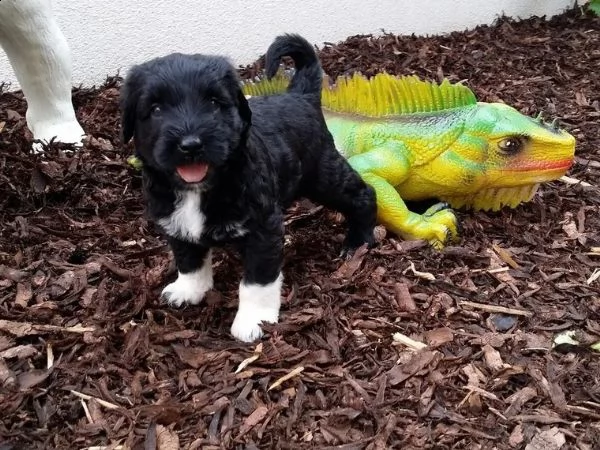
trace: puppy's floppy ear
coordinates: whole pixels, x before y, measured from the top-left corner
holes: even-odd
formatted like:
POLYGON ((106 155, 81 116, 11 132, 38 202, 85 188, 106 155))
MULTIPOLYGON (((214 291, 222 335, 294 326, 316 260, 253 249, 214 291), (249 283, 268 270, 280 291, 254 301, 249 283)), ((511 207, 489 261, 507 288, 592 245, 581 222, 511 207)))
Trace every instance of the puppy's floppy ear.
POLYGON ((134 134, 138 102, 142 91, 144 76, 143 70, 135 65, 130 70, 120 91, 120 103, 121 117, 122 139, 125 144, 130 141, 134 134))
POLYGON ((238 88, 238 96, 237 100, 238 104, 238 110, 241 117, 244 123, 246 129, 248 128, 251 122, 251 118, 252 114, 247 100, 242 90, 238 88))

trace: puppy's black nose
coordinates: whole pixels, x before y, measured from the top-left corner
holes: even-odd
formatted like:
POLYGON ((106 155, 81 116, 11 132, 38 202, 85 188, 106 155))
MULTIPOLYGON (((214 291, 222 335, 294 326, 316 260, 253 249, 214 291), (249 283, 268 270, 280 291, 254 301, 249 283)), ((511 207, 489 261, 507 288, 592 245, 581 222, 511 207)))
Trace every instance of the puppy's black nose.
POLYGON ((182 138, 179 146, 180 150, 184 153, 189 153, 200 150, 203 145, 202 140, 197 136, 187 136, 182 138))

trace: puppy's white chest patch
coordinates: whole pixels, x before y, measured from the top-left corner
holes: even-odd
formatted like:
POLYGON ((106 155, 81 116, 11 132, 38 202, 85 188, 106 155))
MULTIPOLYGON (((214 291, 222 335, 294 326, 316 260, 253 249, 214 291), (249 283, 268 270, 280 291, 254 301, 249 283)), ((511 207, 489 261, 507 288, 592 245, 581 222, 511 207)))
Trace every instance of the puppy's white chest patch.
POLYGON ((170 216, 164 217, 158 220, 159 225, 163 228, 168 235, 174 237, 184 240, 195 242, 199 241, 204 230, 206 219, 200 208, 201 204, 201 197, 199 192, 190 190, 178 193, 174 211, 170 216))

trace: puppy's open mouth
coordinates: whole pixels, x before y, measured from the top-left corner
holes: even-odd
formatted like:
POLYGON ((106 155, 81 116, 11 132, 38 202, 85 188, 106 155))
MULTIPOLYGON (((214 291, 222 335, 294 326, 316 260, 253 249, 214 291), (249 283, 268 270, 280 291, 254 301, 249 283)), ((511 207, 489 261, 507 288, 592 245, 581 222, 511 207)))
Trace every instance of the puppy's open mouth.
POLYGON ((196 164, 191 164, 177 167, 176 170, 178 174, 185 182, 190 183, 198 183, 202 181, 206 176, 208 169, 208 164, 202 163, 194 163, 196 164))

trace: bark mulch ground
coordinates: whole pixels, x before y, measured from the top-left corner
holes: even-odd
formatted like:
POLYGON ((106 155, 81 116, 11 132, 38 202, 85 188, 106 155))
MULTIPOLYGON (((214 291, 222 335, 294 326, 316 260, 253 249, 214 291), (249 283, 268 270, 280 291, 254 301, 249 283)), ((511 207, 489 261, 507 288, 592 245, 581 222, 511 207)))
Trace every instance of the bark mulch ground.
MULTIPOLYGON (((138 173, 125 162, 132 149, 120 146, 117 101, 120 80, 116 78, 95 89, 73 89, 77 115, 91 137, 82 151, 67 156, 52 145, 44 159, 27 155, 31 139, 25 125, 25 104, 19 91, 0 94, 0 449, 160 448, 213 449, 299 448, 340 449, 428 448, 445 449, 600 449, 600 355, 587 345, 600 340, 599 254, 600 156, 600 21, 575 9, 548 21, 537 18, 521 22, 501 19, 496 25, 441 37, 355 36, 320 51, 325 69, 332 76, 359 70, 369 75, 380 71, 465 81, 483 101, 504 100, 527 114, 558 118, 578 140, 576 163, 568 175, 591 185, 548 182, 531 203, 496 213, 461 213, 462 242, 441 252, 387 235, 377 248, 345 265, 338 257, 343 227, 332 213, 301 201, 289 211, 285 259, 285 297, 280 325, 269 326, 262 342, 248 345, 233 341, 228 331, 234 316, 240 265, 235 253, 217 252, 215 266, 216 287, 203 305, 176 311, 159 302, 158 292, 174 275, 171 257, 159 232, 145 219, 138 173), (581 345, 552 346, 555 335, 572 330, 581 345), (427 345, 418 351, 393 341, 395 332, 427 345)), ((254 65, 239 69, 245 77, 257 71, 254 65)))

